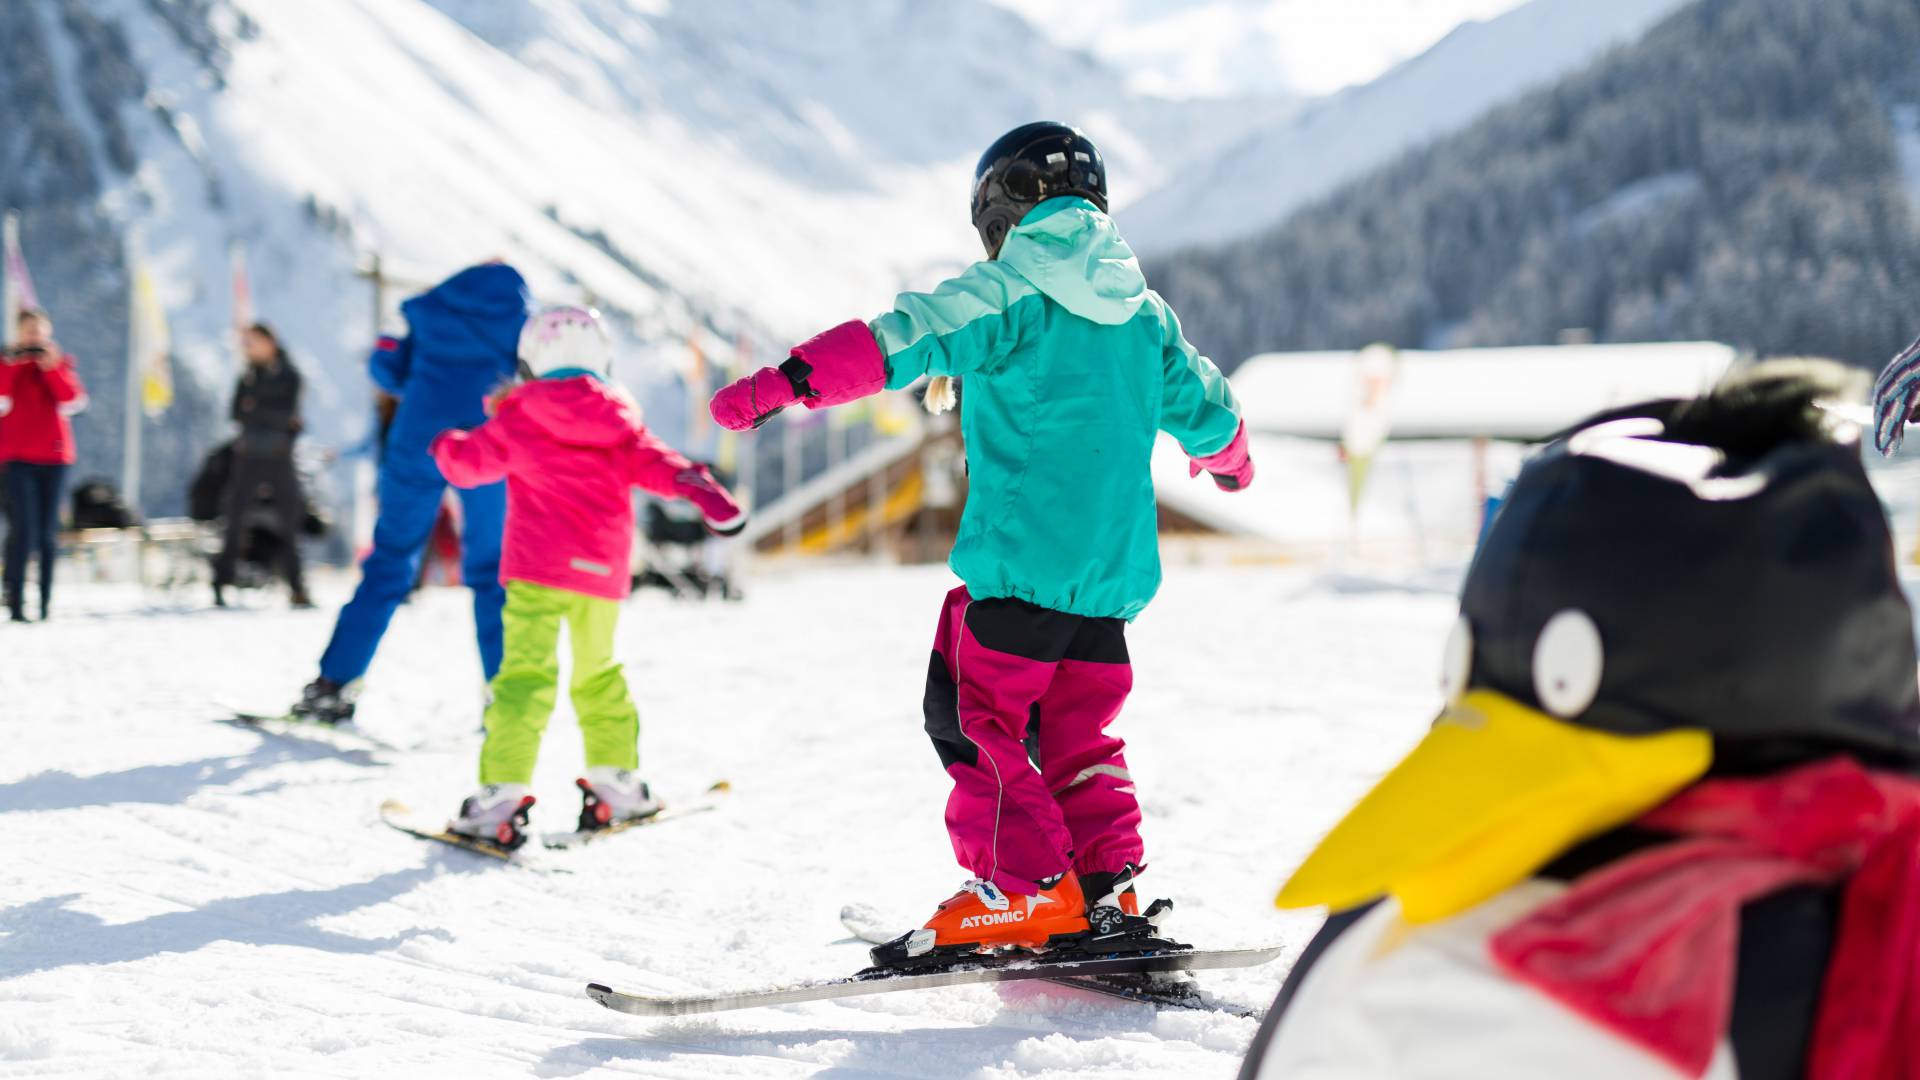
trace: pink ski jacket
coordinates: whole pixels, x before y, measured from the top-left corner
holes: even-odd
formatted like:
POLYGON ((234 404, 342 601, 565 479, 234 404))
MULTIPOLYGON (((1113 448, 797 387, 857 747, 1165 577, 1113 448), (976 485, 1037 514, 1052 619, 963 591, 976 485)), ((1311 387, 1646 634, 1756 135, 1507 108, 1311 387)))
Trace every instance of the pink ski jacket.
POLYGON ((687 498, 696 504, 716 531, 743 524, 742 510, 710 474, 655 438, 642 425, 638 408, 627 394, 587 374, 531 381, 506 394, 492 418, 472 431, 448 430, 431 443, 431 455, 448 482, 465 489, 507 480, 508 506, 500 577, 616 600, 630 593, 630 560, 635 524, 630 489, 635 485, 658 496, 687 498))

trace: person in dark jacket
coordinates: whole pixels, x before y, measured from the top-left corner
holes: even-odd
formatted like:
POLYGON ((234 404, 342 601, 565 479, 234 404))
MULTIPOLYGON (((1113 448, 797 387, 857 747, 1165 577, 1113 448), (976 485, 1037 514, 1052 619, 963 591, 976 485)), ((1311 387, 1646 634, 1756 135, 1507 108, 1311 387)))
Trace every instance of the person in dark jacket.
MULTIPOLYGON (((398 402, 384 437, 378 484, 379 514, 374 526, 373 549, 362 564, 361 582, 340 615, 315 679, 304 688, 293 714, 327 724, 351 721, 358 689, 393 615, 412 590, 448 485, 427 451, 432 439, 449 428, 472 429, 486 420, 486 399, 516 375, 521 329, 527 318, 528 296, 524 278, 509 265, 495 261, 465 269, 401 306, 411 332, 404 338, 381 338, 369 360, 369 373, 378 388, 398 402)), ((459 491, 463 521, 461 577, 472 593, 476 636, 483 675, 490 682, 501 664, 504 588, 499 580, 502 536, 506 511, 505 483, 499 482, 459 491)))
POLYGON ((287 540, 279 549, 294 608, 312 607, 306 591, 298 540, 302 533, 304 502, 294 456, 295 441, 303 427, 300 408, 303 379, 271 326, 257 322, 244 333, 246 368, 236 386, 229 415, 239 426, 225 497, 225 537, 216 565, 213 593, 216 605, 226 607, 225 590, 234 583, 236 565, 243 555, 253 509, 263 501, 271 505, 278 532, 287 540))
POLYGON ((1283 888, 1280 904, 1335 912, 1303 954, 1250 1050, 1241 1080, 1853 1080, 1912 1076, 1920 1051, 1920 715, 1913 622, 1884 512, 1860 460, 1859 430, 1824 404, 1854 398, 1853 372, 1808 363, 1760 364, 1699 399, 1653 403, 1587 422, 1538 453, 1521 472, 1469 570, 1443 671, 1447 706, 1420 743, 1329 834, 1283 888))
POLYGON ((49 614, 56 556, 61 490, 67 468, 76 460, 70 417, 85 409, 88 398, 72 357, 53 342, 53 322, 42 310, 25 308, 18 316, 16 344, 0 358, 0 469, 4 469, 8 528, 5 551, 4 592, 12 621, 26 622, 26 565, 29 557, 37 557, 40 565, 40 618, 45 621, 49 614))

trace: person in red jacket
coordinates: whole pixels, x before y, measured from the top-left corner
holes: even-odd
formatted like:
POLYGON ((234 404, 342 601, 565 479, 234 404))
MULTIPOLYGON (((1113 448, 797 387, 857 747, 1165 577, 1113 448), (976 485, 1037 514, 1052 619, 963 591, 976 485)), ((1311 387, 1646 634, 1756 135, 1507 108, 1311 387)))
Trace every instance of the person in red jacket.
POLYGON ((36 553, 40 562, 40 619, 48 618, 54 573, 59 508, 65 471, 76 460, 70 417, 85 408, 88 399, 72 358, 53 341, 53 322, 42 310, 26 308, 18 316, 16 343, 0 359, 0 467, 4 467, 8 527, 4 566, 5 597, 13 622, 25 622, 25 563, 36 553))

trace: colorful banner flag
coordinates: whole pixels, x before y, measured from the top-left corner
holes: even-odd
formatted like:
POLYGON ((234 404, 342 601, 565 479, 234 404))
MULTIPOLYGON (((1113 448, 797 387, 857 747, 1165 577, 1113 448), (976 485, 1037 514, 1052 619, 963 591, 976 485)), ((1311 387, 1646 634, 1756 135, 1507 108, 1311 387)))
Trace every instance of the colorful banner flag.
POLYGON ((25 307, 39 307, 39 300, 20 245, 19 234, 19 214, 10 210, 4 217, 4 330, 0 332, 0 339, 11 345, 18 331, 18 314, 25 307))
POLYGON ((911 396, 903 394, 884 394, 873 400, 872 425, 878 433, 889 438, 905 435, 916 429, 926 414, 913 406, 911 396))
POLYGON ((1340 449, 1348 470, 1348 489, 1351 519, 1357 521, 1359 506, 1376 454, 1388 441, 1391 423, 1391 399, 1399 371, 1400 358, 1398 350, 1391 345, 1375 344, 1361 350, 1354 355, 1354 405, 1342 429, 1340 449))
POLYGON ((704 352, 695 336, 690 336, 686 344, 688 352, 688 364, 682 376, 687 396, 687 418, 689 438, 698 441, 712 425, 707 405, 709 393, 708 367, 704 352))
POLYGON ((133 306, 134 322, 131 330, 134 369, 140 377, 140 401, 146 416, 159 416, 173 402, 174 390, 170 361, 171 343, 169 326, 149 269, 142 260, 133 267, 133 306))
MULTIPOLYGON (((715 466, 738 483, 741 479, 739 470, 743 458, 740 434, 727 430, 720 430, 715 451, 715 466)), ((734 343, 734 354, 728 366, 721 373, 723 381, 729 382, 748 373, 752 368, 753 348, 750 336, 743 332, 736 337, 734 343)), ((703 395, 698 407, 705 413, 708 408, 708 395, 703 395)), ((750 449, 744 457, 752 455, 750 449)))
POLYGON ((231 288, 231 309, 234 333, 234 345, 240 370, 246 370, 245 339, 246 331, 256 320, 244 248, 236 241, 230 246, 231 288))

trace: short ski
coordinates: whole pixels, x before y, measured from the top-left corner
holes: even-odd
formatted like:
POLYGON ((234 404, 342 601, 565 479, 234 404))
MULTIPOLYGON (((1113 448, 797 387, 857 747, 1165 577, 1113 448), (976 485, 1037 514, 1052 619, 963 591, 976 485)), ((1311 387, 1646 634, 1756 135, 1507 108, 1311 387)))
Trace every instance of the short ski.
MULTIPOLYGON (((1250 1018, 1262 1017, 1263 1010, 1218 999, 1200 989, 1185 972, 1062 977, 1046 980, 1054 984, 1155 1007, 1218 1012, 1250 1018)), ((873 907, 854 903, 843 908, 841 918, 843 925, 855 938, 873 945, 885 944, 900 935, 873 907)))
POLYGON ((443 826, 435 827, 402 802, 390 799, 382 803, 380 811, 383 822, 401 832, 419 839, 441 843, 466 851, 517 865, 529 865, 524 856, 491 841, 451 832, 443 826))
POLYGON ((729 993, 655 996, 621 992, 602 984, 588 984, 586 994, 606 1008, 635 1015, 661 1017, 687 1015, 845 998, 911 990, 1029 980, 1047 980, 1091 976, 1136 975, 1157 972, 1249 967, 1268 963, 1282 954, 1284 948, 1277 946, 1229 950, 1200 950, 1186 949, 1110 954, 1022 955, 1017 958, 966 960, 936 971, 897 971, 889 969, 868 969, 848 978, 729 993))
POLYGON ((684 805, 667 804, 653 814, 641 818, 614 822, 601 828, 542 834, 543 847, 553 850, 562 850, 585 845, 596 840, 641 827, 658 824, 717 809, 720 805, 719 797, 731 791, 731 784, 723 779, 711 785, 705 793, 708 797, 705 801, 684 805))
POLYGON ((303 737, 311 736, 342 750, 362 750, 379 753, 403 753, 406 749, 375 737, 352 725, 330 724, 301 717, 291 713, 269 714, 234 711, 227 717, 220 718, 220 722, 239 727, 276 734, 303 737))

